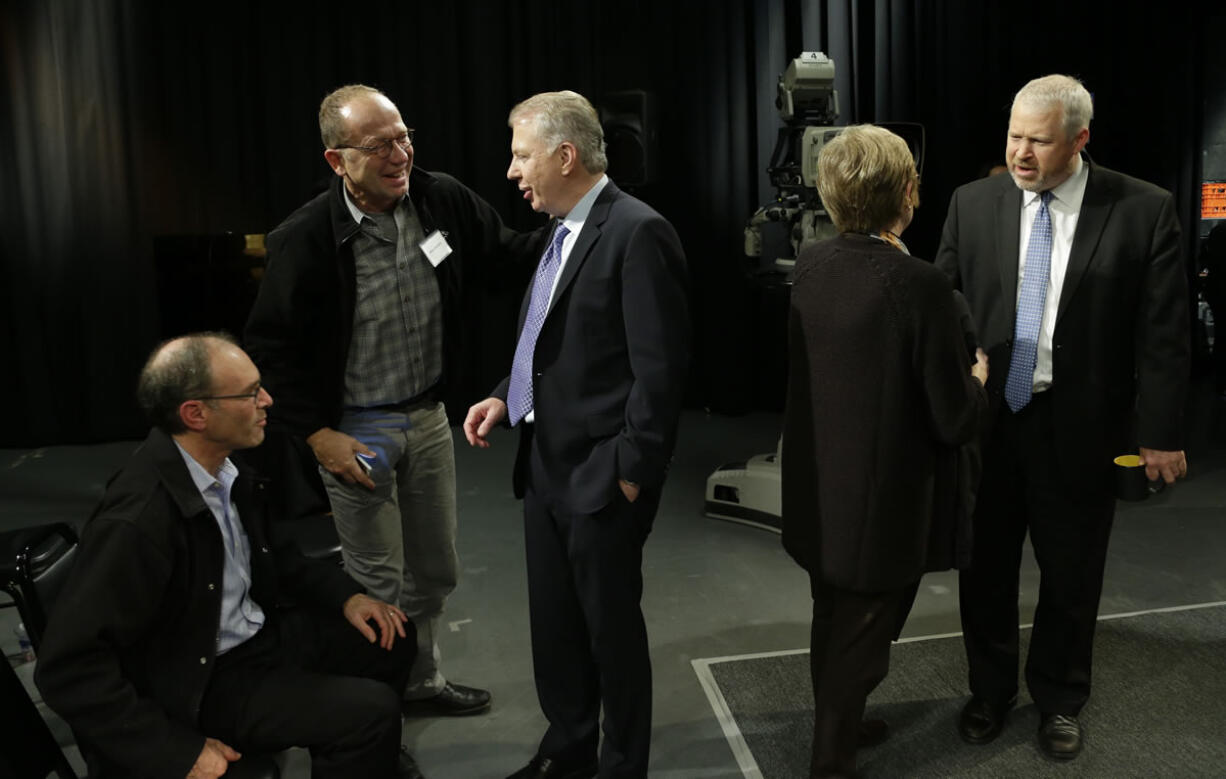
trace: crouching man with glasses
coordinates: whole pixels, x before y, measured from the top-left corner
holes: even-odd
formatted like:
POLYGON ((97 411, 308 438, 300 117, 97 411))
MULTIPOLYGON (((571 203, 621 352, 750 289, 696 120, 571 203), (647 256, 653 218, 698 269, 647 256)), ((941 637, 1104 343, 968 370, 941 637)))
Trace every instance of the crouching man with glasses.
POLYGON ((226 334, 202 332, 159 345, 142 371, 137 395, 154 429, 113 480, 83 532, 76 564, 52 611, 35 674, 46 703, 67 721, 79 739, 92 777, 183 777, 203 779, 244 774, 243 753, 308 747, 315 779, 362 777, 420 779, 419 771, 401 745, 400 699, 416 649, 413 624, 397 606, 375 599, 336 565, 303 557, 292 541, 273 534, 266 482, 230 461, 231 452, 261 443, 272 400, 250 358, 226 334))

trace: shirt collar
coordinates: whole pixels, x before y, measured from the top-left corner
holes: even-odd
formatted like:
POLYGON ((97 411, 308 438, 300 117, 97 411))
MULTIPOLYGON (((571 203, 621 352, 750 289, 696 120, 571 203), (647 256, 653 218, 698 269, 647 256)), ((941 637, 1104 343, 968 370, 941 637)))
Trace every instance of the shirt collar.
MULTIPOLYGON (((342 183, 342 188, 344 195, 344 201, 355 223, 361 225, 363 219, 367 215, 354 202, 347 186, 342 183)), ((397 201, 397 209, 404 198, 402 197, 400 201, 397 201)))
MULTIPOLYGON (((1074 171, 1066 180, 1059 185, 1051 189, 1052 199, 1061 203, 1073 213, 1078 213, 1083 199, 1088 178, 1088 167, 1078 154, 1074 161, 1074 171)), ((1023 191, 1023 208, 1029 207, 1042 194, 1037 192, 1023 191)))
POLYGON ((231 490, 233 484, 238 474, 237 468, 227 456, 215 477, 201 465, 180 445, 178 441, 174 442, 186 465, 193 482, 201 495, 219 483, 227 493, 231 490))
POLYGON ((578 233, 586 220, 599 194, 609 182, 608 175, 602 175, 600 179, 590 188, 561 221, 573 235, 578 233))

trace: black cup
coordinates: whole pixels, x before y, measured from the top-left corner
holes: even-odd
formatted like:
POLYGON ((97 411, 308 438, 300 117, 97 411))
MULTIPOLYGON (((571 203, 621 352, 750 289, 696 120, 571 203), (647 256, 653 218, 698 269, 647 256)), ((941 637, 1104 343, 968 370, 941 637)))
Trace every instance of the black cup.
POLYGON ((1118 499, 1128 501, 1139 501, 1144 500, 1154 493, 1161 491, 1165 484, 1161 479, 1151 483, 1147 478, 1145 466, 1141 464, 1139 456, 1134 454, 1114 457, 1116 484, 1116 495, 1118 499))

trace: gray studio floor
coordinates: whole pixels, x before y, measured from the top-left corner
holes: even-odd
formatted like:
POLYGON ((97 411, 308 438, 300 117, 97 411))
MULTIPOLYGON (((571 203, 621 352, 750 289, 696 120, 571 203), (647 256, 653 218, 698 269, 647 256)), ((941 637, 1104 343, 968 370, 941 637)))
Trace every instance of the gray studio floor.
MULTIPOLYGON (((678 451, 658 519, 645 552, 645 613, 652 644, 655 696, 652 777, 741 777, 743 773, 693 668, 692 660, 807 648, 810 605, 806 576, 786 557, 775 534, 702 516, 703 489, 707 475, 719 464, 775 449, 780 416, 760 413, 732 419, 691 410, 684 415, 678 451)), ((495 704, 488 715, 463 719, 408 720, 404 737, 430 779, 475 779, 506 776, 530 758, 544 726, 535 698, 530 661, 521 520, 510 490, 509 471, 515 447, 514 434, 498 430, 488 451, 471 450, 457 434, 463 579, 449 603, 442 646, 447 674, 456 681, 491 688, 495 704)), ((1104 615, 1226 600, 1226 446, 1209 444, 1212 421, 1198 425, 1191 447, 1191 479, 1145 503, 1122 505, 1116 522, 1101 609, 1104 615)), ((21 516, 47 521, 26 475, 57 461, 81 474, 57 473, 54 484, 100 484, 107 471, 119 463, 123 446, 0 452, 0 523, 19 526, 21 516)), ((956 576, 942 574, 926 577, 904 635, 924 636, 958 631, 956 576)), ((1037 586, 1037 571, 1028 557, 1023 575, 1024 617, 1028 622, 1037 586)), ((0 610, 0 642, 8 655, 16 651, 13 609, 0 610)), ((285 772, 291 778, 308 776, 304 754, 293 754, 285 772)))

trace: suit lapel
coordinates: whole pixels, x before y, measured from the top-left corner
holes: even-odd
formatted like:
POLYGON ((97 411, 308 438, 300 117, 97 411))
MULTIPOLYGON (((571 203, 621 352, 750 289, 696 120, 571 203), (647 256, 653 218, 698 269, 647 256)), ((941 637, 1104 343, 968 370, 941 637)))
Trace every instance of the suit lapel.
POLYGON ((562 270, 546 315, 547 318, 578 273, 579 269, 587 259, 600 236, 603 224, 607 221, 612 203, 619 194, 619 191, 610 180, 597 197, 590 211, 562 270))
POLYGON ((1107 187, 1100 182, 1092 165, 1088 172, 1088 178, 1082 204, 1078 218, 1058 307, 1056 321, 1059 322, 1094 256, 1115 201, 1107 187))
POLYGON ((1018 275, 1018 263, 1020 247, 1020 213, 1022 193, 1010 180, 1010 186, 1002 192, 998 199, 995 211, 997 244, 996 248, 999 267, 1002 299, 1005 304, 1002 308, 1009 313, 1009 331, 1013 331, 1015 323, 1018 275))

